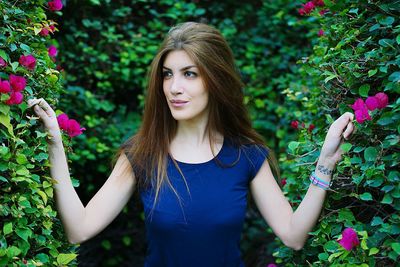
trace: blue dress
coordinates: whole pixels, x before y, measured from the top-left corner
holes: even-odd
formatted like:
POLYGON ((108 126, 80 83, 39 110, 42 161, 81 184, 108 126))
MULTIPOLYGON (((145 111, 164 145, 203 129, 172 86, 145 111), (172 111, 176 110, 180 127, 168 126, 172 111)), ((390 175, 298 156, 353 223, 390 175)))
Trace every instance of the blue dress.
POLYGON ((257 145, 247 145, 240 148, 236 147, 225 138, 223 145, 216 158, 204 163, 193 164, 177 162, 186 179, 188 190, 181 176, 170 158, 168 160, 167 173, 170 180, 180 198, 180 200, 167 184, 160 191, 158 202, 153 209, 155 191, 151 188, 140 191, 140 196, 144 206, 147 241, 148 246, 145 267, 240 267, 244 266, 240 253, 240 239, 244 221, 247 204, 247 195, 250 181, 254 178, 267 156, 267 149, 257 145), (233 166, 226 166, 236 162, 233 166), (216 159, 223 164, 219 165, 216 159))

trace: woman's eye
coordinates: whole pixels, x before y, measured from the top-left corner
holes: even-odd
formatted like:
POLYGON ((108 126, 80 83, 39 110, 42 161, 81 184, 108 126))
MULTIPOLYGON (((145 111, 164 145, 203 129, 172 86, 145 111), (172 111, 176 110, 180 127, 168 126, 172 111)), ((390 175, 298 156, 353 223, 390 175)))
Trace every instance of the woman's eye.
POLYGON ((190 71, 187 71, 183 74, 187 77, 193 78, 197 76, 198 75, 194 72, 190 71))
POLYGON ((172 73, 169 71, 164 71, 162 74, 163 78, 168 78, 172 76, 172 73))

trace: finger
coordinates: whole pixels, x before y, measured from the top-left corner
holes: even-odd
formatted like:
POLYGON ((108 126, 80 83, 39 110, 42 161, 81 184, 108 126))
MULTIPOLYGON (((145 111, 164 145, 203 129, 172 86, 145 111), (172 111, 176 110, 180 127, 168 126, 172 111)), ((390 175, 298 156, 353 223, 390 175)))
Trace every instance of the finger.
POLYGON ((347 140, 349 137, 354 131, 355 127, 352 121, 350 121, 347 126, 346 129, 343 134, 343 138, 347 140))
POLYGON ((43 99, 41 99, 38 104, 47 114, 48 116, 55 117, 55 113, 54 111, 48 103, 43 99))
POLYGON ((33 105, 37 105, 40 100, 41 99, 32 98, 34 99, 30 99, 27 101, 28 105, 29 108, 35 106, 33 105))
POLYGON ((347 112, 342 115, 334 122, 334 126, 335 130, 340 134, 338 135, 342 135, 343 132, 349 123, 350 122, 354 119, 354 114, 350 113, 351 112, 347 112))
POLYGON ((35 106, 34 104, 34 108, 33 108, 35 112, 40 118, 44 119, 49 116, 47 114, 39 105, 36 104, 35 106))

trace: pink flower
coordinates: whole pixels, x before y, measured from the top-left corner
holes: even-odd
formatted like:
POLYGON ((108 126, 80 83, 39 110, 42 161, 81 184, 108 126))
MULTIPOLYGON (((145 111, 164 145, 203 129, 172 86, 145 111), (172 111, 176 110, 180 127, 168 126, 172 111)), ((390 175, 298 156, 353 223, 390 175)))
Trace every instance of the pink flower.
POLYGON ((79 123, 75 120, 74 119, 70 119, 68 122, 68 127, 66 131, 70 137, 74 137, 83 133, 83 130, 87 130, 86 129, 81 127, 79 123))
POLYGON ((282 179, 281 181, 281 185, 284 186, 287 184, 287 180, 286 179, 282 179))
POLYGON ((350 228, 346 228, 342 233, 342 239, 338 240, 339 244, 344 248, 349 251, 355 246, 359 245, 360 243, 358 238, 357 233, 354 229, 350 228))
POLYGON ((55 26, 54 25, 50 25, 49 28, 49 29, 53 34, 55 30, 55 26))
POLYGON ((6 61, 2 58, 0 56, 0 68, 6 67, 7 65, 6 61))
POLYGON ((48 36, 49 34, 49 30, 46 28, 42 28, 40 32, 38 33, 42 36, 48 36))
POLYGON ((356 110, 355 113, 356 121, 361 124, 362 123, 366 120, 371 120, 371 118, 368 112, 366 105, 365 105, 360 109, 356 110))
POLYGON ((324 32, 321 28, 318 32, 318 36, 320 37, 324 35, 324 32))
POLYGON ((367 106, 368 110, 372 111, 376 109, 377 109, 378 105, 379 105, 379 101, 378 100, 375 96, 370 96, 372 97, 368 97, 365 102, 366 106, 367 106))
POLYGON ((315 127, 315 125, 314 124, 310 124, 308 130, 310 133, 315 127))
POLYGON ((359 98, 354 102, 355 103, 351 106, 354 111, 361 109, 365 104, 363 100, 364 99, 359 98))
POLYGON ((321 7, 325 5, 323 0, 313 0, 312 3, 316 6, 317 6, 321 7))
POLYGON ((378 109, 382 109, 386 107, 388 104, 388 97, 385 93, 381 92, 375 95, 375 97, 378 101, 378 105, 377 107, 378 109))
POLYGON ((85 131, 86 129, 81 127, 79 123, 75 120, 73 119, 69 119, 67 115, 64 113, 57 116, 57 119, 60 129, 64 130, 70 137, 74 137, 83 133, 84 129, 85 131))
POLYGON ((65 130, 68 128, 68 123, 69 119, 67 115, 64 113, 57 116, 57 119, 60 129, 65 130))
POLYGON ((302 16, 306 15, 306 13, 304 9, 305 8, 300 8, 299 10, 298 8, 298 13, 302 16))
POLYGON ((48 2, 48 6, 50 10, 51 11, 58 11, 62 9, 63 5, 61 0, 52 0, 54 1, 50 1, 48 2))
POLYGON ((30 55, 24 56, 25 55, 21 55, 19 59, 19 63, 24 66, 30 70, 32 70, 34 69, 36 64, 36 60, 34 56, 30 55))
POLYGON ((9 77, 10 82, 11 86, 14 91, 19 92, 25 89, 26 85, 26 79, 24 77, 11 74, 9 77))
POLYGON ((272 263, 271 263, 266 266, 267 267, 278 267, 276 264, 272 263))
POLYGON ((50 57, 54 57, 56 56, 58 52, 56 47, 52 45, 50 45, 48 49, 48 53, 50 57))
POLYGON ((9 81, 5 80, 3 81, 2 82, 0 78, 0 93, 8 93, 12 90, 11 89, 9 81))
POLYGON ((298 129, 299 122, 296 120, 291 122, 291 127, 294 129, 298 129))
POLYGON ((314 10, 315 6, 313 2, 311 1, 310 1, 305 4, 303 4, 303 7, 306 14, 309 14, 314 10))
POLYGON ((22 103, 23 99, 23 94, 19 92, 12 92, 9 99, 6 102, 7 105, 11 105, 18 104, 22 103))

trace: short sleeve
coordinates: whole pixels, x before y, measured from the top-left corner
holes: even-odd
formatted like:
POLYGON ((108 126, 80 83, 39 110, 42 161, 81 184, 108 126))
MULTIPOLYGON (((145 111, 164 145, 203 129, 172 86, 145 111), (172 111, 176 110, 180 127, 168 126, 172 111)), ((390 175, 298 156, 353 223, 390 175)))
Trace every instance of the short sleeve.
POLYGON ((263 146, 259 145, 250 145, 243 148, 243 152, 248 161, 249 167, 249 180, 251 181, 257 174, 262 165, 267 158, 269 153, 267 148, 263 146))

